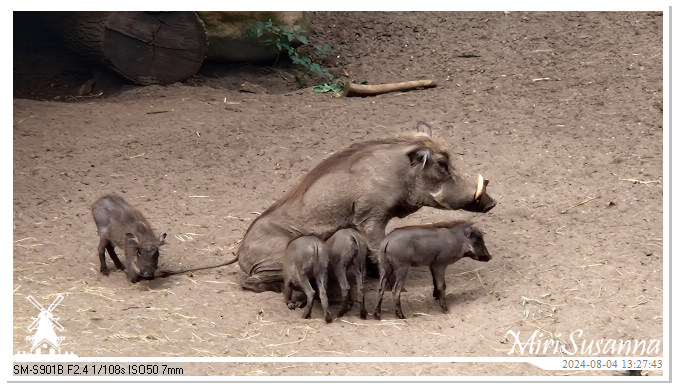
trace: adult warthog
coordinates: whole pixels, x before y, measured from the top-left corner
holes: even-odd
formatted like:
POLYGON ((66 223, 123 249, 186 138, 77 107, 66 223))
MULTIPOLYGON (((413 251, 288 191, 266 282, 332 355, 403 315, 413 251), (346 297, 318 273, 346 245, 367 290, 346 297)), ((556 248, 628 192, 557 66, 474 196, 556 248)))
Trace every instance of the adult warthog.
POLYGON ((376 249, 384 236, 387 223, 392 217, 404 217, 415 212, 423 206, 452 210, 465 210, 473 212, 486 212, 497 204, 486 192, 487 181, 479 174, 477 182, 468 181, 459 174, 451 163, 449 148, 445 143, 432 137, 430 127, 422 122, 418 122, 418 133, 400 137, 356 143, 322 161, 283 197, 266 210, 250 225, 240 245, 235 259, 247 276, 241 283, 243 288, 257 292, 270 291, 281 292, 283 278, 282 269, 285 250, 291 240, 304 235, 314 235, 326 238, 341 228, 354 228, 365 237, 371 249, 376 249))

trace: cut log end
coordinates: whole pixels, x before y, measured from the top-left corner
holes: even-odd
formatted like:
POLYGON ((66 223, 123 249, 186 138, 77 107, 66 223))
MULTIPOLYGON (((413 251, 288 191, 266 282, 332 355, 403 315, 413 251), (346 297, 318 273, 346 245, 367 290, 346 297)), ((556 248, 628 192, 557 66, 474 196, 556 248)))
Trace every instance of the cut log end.
POLYGON ((153 84, 163 85, 184 80, 194 75, 203 63, 207 50, 207 37, 201 21, 194 12, 116 12, 107 21, 103 44, 105 54, 109 59, 115 70, 136 83, 148 85, 153 84))
POLYGON ((207 52, 207 37, 203 23, 195 12, 45 12, 43 18, 48 27, 56 33, 72 51, 93 62, 109 67, 137 84, 167 84, 182 81, 192 76, 200 69, 207 52))

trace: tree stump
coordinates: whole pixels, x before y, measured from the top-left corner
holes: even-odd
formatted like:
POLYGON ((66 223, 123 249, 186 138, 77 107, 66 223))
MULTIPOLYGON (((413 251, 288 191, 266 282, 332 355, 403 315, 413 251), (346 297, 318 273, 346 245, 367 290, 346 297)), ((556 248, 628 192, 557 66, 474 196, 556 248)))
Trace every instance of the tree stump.
POLYGON ((207 37, 202 21, 194 12, 46 12, 42 15, 47 25, 58 35, 67 47, 79 54, 106 66, 114 70, 135 83, 145 85, 157 84, 164 85, 184 80, 194 75, 201 67, 207 51, 207 37))

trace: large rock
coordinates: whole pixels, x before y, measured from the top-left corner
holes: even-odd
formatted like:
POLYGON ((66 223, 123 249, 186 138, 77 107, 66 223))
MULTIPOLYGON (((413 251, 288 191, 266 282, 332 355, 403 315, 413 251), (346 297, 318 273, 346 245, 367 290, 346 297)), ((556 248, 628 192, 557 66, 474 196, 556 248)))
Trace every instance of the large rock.
POLYGON ((208 41, 207 59, 215 61, 242 62, 258 62, 274 60, 278 55, 274 48, 262 42, 262 40, 255 37, 243 37, 247 29, 256 27, 257 22, 265 22, 271 19, 274 25, 291 27, 297 30, 304 30, 308 32, 309 26, 306 12, 293 12, 196 12, 204 23, 208 41))

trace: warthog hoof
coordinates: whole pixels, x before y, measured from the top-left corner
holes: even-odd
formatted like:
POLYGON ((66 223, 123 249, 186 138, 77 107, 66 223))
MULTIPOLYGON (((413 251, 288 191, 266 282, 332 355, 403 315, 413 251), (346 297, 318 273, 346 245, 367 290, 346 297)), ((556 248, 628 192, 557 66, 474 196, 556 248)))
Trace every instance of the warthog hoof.
POLYGON ((350 310, 350 306, 349 308, 346 304, 344 304, 339 311, 337 316, 340 317, 342 316, 350 310))
POLYGON ((297 301, 292 301, 286 302, 287 305, 290 310, 293 310, 297 308, 301 308, 305 306, 306 304, 306 300, 295 300, 297 301))

